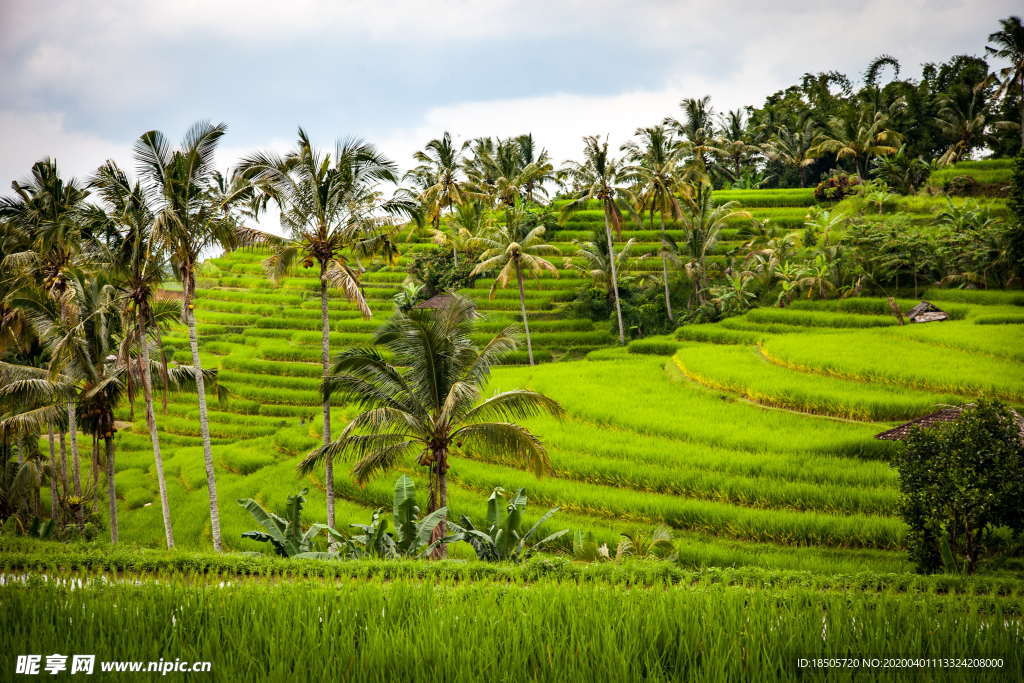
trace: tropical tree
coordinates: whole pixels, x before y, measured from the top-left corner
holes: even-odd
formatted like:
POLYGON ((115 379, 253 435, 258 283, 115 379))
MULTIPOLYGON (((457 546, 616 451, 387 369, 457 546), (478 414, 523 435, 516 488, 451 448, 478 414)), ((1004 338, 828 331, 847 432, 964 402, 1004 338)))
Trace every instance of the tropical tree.
POLYGON ((531 134, 504 139, 499 138, 495 144, 479 142, 474 147, 475 152, 471 163, 466 163, 466 170, 475 196, 488 198, 499 206, 510 207, 518 200, 532 202, 537 192, 543 192, 543 184, 553 177, 553 167, 545 150, 537 151, 531 134))
MULTIPOLYGON (((606 245, 602 242, 596 241, 574 242, 577 248, 573 258, 566 258, 564 264, 565 268, 578 271, 582 275, 591 279, 592 286, 604 291, 610 304, 614 296, 613 282, 611 273, 612 269, 606 245)), ((631 260, 635 239, 629 238, 615 255, 616 262, 615 269, 619 284, 628 285, 633 279, 630 272, 635 261, 631 260)))
POLYGON ((678 221, 682 214, 680 194, 687 191, 690 185, 685 182, 682 164, 684 149, 663 125, 637 129, 634 134, 640 138, 640 142, 631 141, 622 148, 631 164, 625 171, 636 185, 633 192, 639 212, 647 214, 652 225, 657 213, 663 248, 660 250, 664 296, 668 320, 673 320, 668 266, 669 249, 665 248, 670 241, 665 229, 666 216, 672 221, 678 221))
POLYGON ((716 166, 729 181, 734 183, 740 179, 745 165, 761 150, 749 141, 747 133, 747 124, 745 114, 742 109, 736 109, 728 112, 720 117, 720 122, 717 134, 718 138, 716 144, 718 150, 716 166))
MULTIPOLYGON (((89 263, 88 249, 94 243, 84 239, 81 218, 88 192, 74 179, 65 180, 61 177, 55 159, 46 159, 33 165, 30 180, 11 183, 16 196, 0 198, 0 217, 10 229, 20 232, 19 250, 8 252, 3 259, 3 269, 8 275, 6 282, 11 290, 24 293, 26 287, 36 286, 54 302, 64 302, 63 314, 73 316, 69 300, 64 296, 75 270, 89 263)), ((76 402, 68 399, 66 407, 67 417, 66 422, 72 458, 72 480, 76 497, 80 500, 82 496, 76 402)), ((4 316, 12 323, 18 320, 13 314, 16 306, 4 316)), ((66 447, 63 430, 60 439, 61 448, 66 447)))
POLYGON ((989 35, 988 41, 992 44, 986 47, 986 53, 991 56, 1010 63, 997 72, 1000 84, 999 95, 1008 100, 1015 97, 1017 102, 1021 141, 1021 149, 1024 150, 1024 26, 1019 16, 1011 16, 1000 20, 1001 29, 989 35))
MULTIPOLYGON (((513 328, 502 330, 481 349, 472 343, 475 314, 471 301, 458 296, 442 309, 416 309, 397 314, 375 334, 375 342, 393 355, 389 362, 376 347, 347 349, 338 356, 331 376, 324 381, 323 394, 352 402, 360 410, 337 439, 309 454, 299 467, 306 474, 325 460, 348 455, 356 459, 352 472, 357 483, 364 483, 376 473, 389 470, 408 456, 416 455, 416 463, 429 469, 429 491, 428 514, 447 506, 447 474, 450 456, 465 452, 480 456, 512 460, 540 475, 552 469, 542 440, 515 421, 543 413, 559 417, 564 413, 557 402, 537 392, 512 389, 481 400, 492 366, 515 347, 513 328)), ((433 541, 445 537, 445 522, 434 528, 433 541)))
POLYGON ((162 133, 154 130, 144 133, 134 145, 138 176, 154 214, 153 238, 167 250, 172 266, 183 287, 182 317, 187 326, 198 399, 199 417, 211 519, 211 537, 215 551, 223 549, 215 474, 211 446, 205 382, 200 356, 194 309, 196 283, 195 272, 200 258, 207 250, 218 246, 233 247, 243 238, 234 221, 211 195, 216 183, 213 165, 216 148, 226 129, 226 125, 199 121, 189 129, 178 148, 174 149, 162 133))
POLYGON ((680 103, 684 116, 682 122, 669 116, 664 119, 663 124, 689 143, 689 149, 697 166, 697 170, 706 174, 709 172, 709 161, 712 154, 722 154, 722 150, 717 147, 714 120, 714 110, 711 104, 711 96, 705 96, 701 98, 684 98, 680 103))
POLYGON ((595 200, 599 202, 603 211, 605 237, 608 248, 614 304, 620 345, 625 344, 625 335, 618 286, 617 268, 612 230, 621 237, 622 205, 629 206, 631 199, 630 193, 623 183, 628 181, 628 177, 619 161, 609 156, 607 136, 602 142, 597 136, 585 136, 584 141, 584 162, 567 161, 560 174, 571 184, 573 197, 562 209, 563 218, 586 206, 588 201, 595 200))
POLYGON ((875 157, 893 154, 897 151, 901 136, 889 127, 889 117, 887 113, 863 107, 857 117, 830 117, 828 128, 819 135, 818 142, 812 150, 812 154, 833 153, 838 160, 849 159, 854 163, 857 173, 862 178, 867 178, 868 163, 875 157))
MULTIPOLYGON (((360 286, 358 269, 349 259, 374 253, 389 242, 387 217, 400 214, 409 215, 414 208, 403 198, 385 200, 376 188, 383 182, 398 183, 398 167, 369 144, 360 140, 338 141, 333 156, 314 147, 305 131, 300 128, 295 149, 284 156, 263 152, 244 158, 239 167, 262 192, 268 195, 280 208, 281 223, 288 233, 286 238, 264 235, 260 238, 271 245, 273 252, 264 263, 269 276, 277 281, 290 271, 300 259, 305 267, 317 266, 319 270, 321 314, 321 355, 322 375, 325 379, 330 373, 330 346, 329 289, 340 289, 350 301, 354 302, 365 317, 370 317, 371 312, 360 286)), ((327 526, 334 528, 333 463, 329 458, 325 462, 325 480, 327 503, 327 526)), ((324 446, 331 442, 330 399, 325 395, 322 405, 324 446)))
POLYGON ((800 116, 793 127, 785 126, 779 126, 764 147, 767 157, 772 160, 778 161, 784 165, 799 170, 799 183, 802 188, 807 185, 807 168, 813 164, 815 160, 814 150, 821 128, 808 111, 800 116))
POLYGON ((988 123, 984 102, 979 96, 988 84, 987 78, 972 88, 970 97, 944 97, 938 114, 934 120, 943 134, 950 142, 948 147, 936 163, 941 166, 952 165, 963 158, 968 157, 975 148, 983 143, 988 123))
POLYGON ((479 275, 483 273, 497 271, 489 293, 492 298, 498 287, 506 288, 513 279, 518 286, 521 315, 527 346, 529 364, 534 366, 534 361, 525 300, 524 277, 541 275, 546 271, 558 277, 558 269, 543 256, 560 254, 556 247, 543 243, 546 228, 529 220, 530 215, 517 198, 512 207, 507 207, 505 225, 475 239, 472 244, 482 250, 478 263, 470 275, 479 275))
POLYGON ((708 286, 707 257, 717 242, 721 230, 729 220, 736 218, 752 218, 748 212, 738 210, 738 203, 732 200, 715 207, 712 197, 712 189, 708 181, 703 180, 696 183, 692 192, 686 200, 681 220, 688 259, 686 269, 694 285, 694 292, 699 306, 704 306, 706 302, 706 291, 708 286))
MULTIPOLYGON (((123 341, 118 352, 118 361, 123 367, 131 364, 132 351, 136 352, 137 373, 140 377, 145 406, 146 420, 153 452, 167 548, 174 547, 173 529, 154 405, 152 363, 150 347, 158 339, 159 329, 158 317, 170 302, 157 300, 156 292, 168 274, 166 259, 155 237, 153 228, 154 216, 148 204, 146 194, 140 184, 130 182, 124 172, 111 160, 99 168, 90 183, 106 206, 97 219, 110 222, 118 232, 118 238, 109 243, 103 265, 109 269, 113 286, 117 291, 115 302, 124 318, 123 341)), ((134 373, 128 373, 128 399, 133 404, 134 384, 130 381, 134 373)), ((166 367, 163 363, 162 370, 166 375, 166 367)))
POLYGON ((435 230, 439 228, 441 214, 456 205, 464 202, 469 198, 468 189, 461 169, 462 159, 461 148, 454 143, 450 133, 446 131, 440 138, 430 140, 423 149, 416 152, 413 156, 418 165, 408 172, 404 178, 413 182, 417 196, 425 215, 435 230))

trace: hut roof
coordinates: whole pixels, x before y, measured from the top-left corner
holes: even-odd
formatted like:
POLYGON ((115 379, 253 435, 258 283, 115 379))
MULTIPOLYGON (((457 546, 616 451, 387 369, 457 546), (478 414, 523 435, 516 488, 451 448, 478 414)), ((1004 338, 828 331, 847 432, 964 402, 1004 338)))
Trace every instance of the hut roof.
POLYGON ((451 294, 444 293, 442 294, 438 294, 415 305, 414 308, 421 309, 441 309, 447 307, 456 301, 457 297, 451 294))
MULTIPOLYGON (((891 429, 878 434, 874 438, 882 440, 905 440, 912 429, 919 428, 927 429, 939 424, 956 420, 966 408, 973 407, 973 403, 960 406, 951 406, 915 419, 891 429)), ((1010 409, 1016 419, 1023 440, 1024 438, 1024 419, 1017 411, 1010 409)))
POLYGON ((906 317, 912 322, 925 322, 940 321, 948 319, 948 315, 932 303, 926 301, 922 301, 909 310, 906 317))

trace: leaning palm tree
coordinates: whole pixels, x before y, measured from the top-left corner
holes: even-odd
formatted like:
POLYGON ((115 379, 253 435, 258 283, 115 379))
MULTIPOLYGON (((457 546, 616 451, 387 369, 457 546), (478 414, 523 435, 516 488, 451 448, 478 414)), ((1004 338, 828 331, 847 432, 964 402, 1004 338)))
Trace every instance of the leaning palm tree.
MULTIPOLYGON (((276 280, 287 274, 300 259, 307 268, 317 264, 319 270, 322 338, 321 359, 323 378, 330 373, 330 327, 328 297, 330 289, 340 289, 368 318, 372 314, 360 286, 358 268, 348 259, 372 253, 388 242, 387 221, 380 216, 408 215, 413 209, 403 198, 384 200, 375 188, 382 182, 398 183, 398 166, 383 156, 371 145, 359 140, 338 141, 333 155, 314 148, 306 132, 299 128, 296 148, 283 157, 272 153, 258 153, 243 159, 239 168, 261 192, 270 197, 280 209, 281 224, 289 232, 285 239, 263 235, 262 240, 271 245, 273 252, 264 263, 269 275, 276 280)), ((328 526, 334 526, 333 464, 327 459, 325 478, 328 526)), ((322 407, 324 445, 331 442, 330 400, 325 396, 322 407)))
POLYGON ((562 208, 562 216, 566 217, 577 210, 584 208, 589 200, 597 200, 603 208, 605 236, 610 256, 609 262, 611 268, 612 288, 620 346, 625 344, 624 328, 618 286, 614 245, 612 237, 612 227, 621 237, 622 213, 619 199, 625 199, 625 205, 629 206, 630 194, 622 183, 629 179, 619 162, 609 156, 607 136, 603 142, 596 136, 585 136, 584 141, 584 162, 567 161, 560 174, 572 185, 573 199, 562 208))
POLYGON ((670 240, 666 230, 666 216, 672 221, 678 221, 682 214, 679 195, 691 186, 684 182, 685 175, 682 163, 685 150, 664 126, 636 129, 635 134, 640 138, 640 142, 631 141, 622 147, 632 165, 624 170, 636 184, 634 191, 639 211, 646 212, 652 225, 657 213, 660 227, 663 290, 668 320, 673 320, 670 292, 670 282, 668 266, 670 251, 670 240))
MULTIPOLYGON (((126 174, 113 161, 99 168, 90 183, 106 205, 96 220, 109 222, 116 229, 117 239, 110 240, 104 265, 108 268, 117 293, 116 302, 125 321, 123 342, 118 352, 118 360, 123 365, 129 365, 132 351, 138 349, 136 356, 145 406, 146 422, 151 440, 167 548, 174 548, 173 530, 153 397, 153 379, 150 348, 151 342, 158 334, 158 303, 155 294, 168 274, 162 248, 154 241, 153 222, 154 218, 141 185, 129 181, 126 174)), ((130 403, 134 403, 134 384, 129 382, 127 386, 130 403)))
POLYGON ((993 44, 986 47, 986 54, 1008 62, 1010 64, 996 72, 1000 82, 999 94, 1008 101, 1015 98, 1018 106, 1021 141, 1021 148, 1024 149, 1024 26, 1019 16, 1011 16, 1005 19, 1000 20, 1001 30, 989 35, 988 40, 993 44))
POLYGON ((505 287, 514 279, 518 286, 521 315, 526 339, 529 364, 534 366, 534 358, 525 302, 524 276, 538 276, 547 271, 558 277, 558 269, 542 256, 560 254, 556 247, 542 242, 546 229, 543 225, 531 225, 522 205, 517 199, 513 206, 507 208, 505 225, 473 240, 473 245, 482 249, 479 261, 470 275, 476 275, 497 270, 490 292, 491 298, 498 287, 505 287))
MULTIPOLYGON (((563 411, 557 402, 539 393, 526 390, 505 391, 481 400, 492 366, 515 347, 513 328, 505 328, 480 349, 471 341, 475 317, 473 304, 467 298, 455 297, 450 304, 438 310, 416 309, 397 314, 377 332, 375 342, 394 355, 390 363, 376 347, 354 348, 341 353, 323 387, 324 396, 339 396, 362 411, 352 419, 337 439, 309 454, 300 466, 300 472, 309 473, 325 460, 345 456, 356 459, 352 472, 357 483, 365 483, 376 473, 392 469, 409 456, 415 456, 417 464, 429 468, 429 512, 448 506, 447 477, 450 456, 462 454, 504 459, 512 458, 539 476, 552 468, 542 440, 516 422, 544 412, 560 418, 563 411)), ((444 536, 446 525, 442 522, 434 532, 434 539, 444 536)))
POLYGON ((956 93, 960 96, 945 96, 940 101, 940 110, 934 119, 939 129, 949 142, 949 146, 937 161, 938 166, 951 165, 970 155, 973 150, 984 142, 984 137, 989 124, 985 105, 981 95, 991 82, 989 77, 972 87, 968 98, 966 92, 956 93))
POLYGON ((738 210, 738 203, 732 200, 715 207, 712 197, 712 188, 707 180, 696 182, 694 188, 686 200, 681 222, 684 232, 689 261, 685 267, 693 282, 698 305, 702 306, 706 303, 707 277, 707 257, 717 242, 721 230, 729 220, 736 218, 752 218, 748 212, 738 210))
POLYGON ((218 246, 233 247, 240 241, 236 223, 213 198, 212 191, 217 184, 213 165, 215 150, 226 129, 225 123, 215 125, 200 121, 190 128, 178 149, 173 149, 164 135, 156 130, 144 133, 134 144, 137 171, 150 206, 154 213, 153 238, 166 249, 175 272, 183 285, 182 316, 187 325, 198 397, 199 418, 209 499, 212 543, 217 552, 223 549, 215 474, 211 445, 205 383, 200 357, 194 306, 196 283, 195 272, 200 258, 208 250, 218 246))

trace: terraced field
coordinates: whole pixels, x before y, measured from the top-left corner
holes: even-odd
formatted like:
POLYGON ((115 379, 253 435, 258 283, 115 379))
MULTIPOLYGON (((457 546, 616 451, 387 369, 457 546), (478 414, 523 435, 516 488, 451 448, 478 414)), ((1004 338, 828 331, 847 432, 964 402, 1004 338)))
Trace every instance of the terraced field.
MULTIPOLYGON (((563 511, 547 526, 593 532, 598 540, 614 545, 620 532, 670 525, 685 566, 752 566, 818 571, 904 571, 903 526, 896 516, 895 475, 885 461, 890 445, 871 437, 896 423, 946 404, 993 391, 1014 403, 1024 402, 1020 349, 1024 347, 1024 326, 979 322, 1024 311, 1012 294, 949 292, 950 301, 935 299, 956 321, 899 328, 882 299, 797 302, 789 309, 758 309, 718 324, 683 326, 673 338, 636 341, 630 348, 596 350, 583 359, 498 369, 493 380, 494 390, 528 386, 557 398, 569 413, 567 420, 536 419, 531 425, 549 444, 556 474, 542 479, 468 453, 453 464, 449 497, 455 514, 482 515, 484 494, 496 486, 528 488, 533 513, 558 505, 563 511)), ((253 495, 274 507, 302 486, 310 486, 309 520, 322 520, 323 482, 315 476, 303 483, 295 473, 295 463, 318 442, 319 313, 315 279, 298 275, 275 287, 260 276, 259 253, 236 252, 211 261, 197 301, 204 362, 217 369, 231 399, 211 413, 225 540, 234 549, 261 549, 239 535, 252 526, 245 512, 230 501, 253 495)), ((209 544, 205 485, 195 408, 187 397, 173 397, 160 419, 178 544, 198 548, 209 544)), ((118 484, 124 538, 158 547, 161 540, 151 457, 140 410, 130 428, 120 431, 118 484)), ((554 278, 536 281, 529 299, 536 348, 545 359, 574 357, 611 343, 610 331, 559 314, 576 282, 554 278)), ((364 343, 391 308, 390 299, 402 277, 402 262, 367 274, 365 283, 375 317, 365 321, 340 299, 332 305, 332 345, 364 343)), ((366 520, 372 507, 389 505, 392 482, 384 477, 360 489, 340 471, 337 477, 338 517, 344 523, 366 520)), ((485 314, 480 339, 515 318, 515 300, 502 294, 487 300, 488 281, 468 291, 485 314)), ((173 331, 164 340, 176 358, 186 361, 184 337, 173 331)), ((336 424, 349 414, 346 406, 337 406, 336 424)))

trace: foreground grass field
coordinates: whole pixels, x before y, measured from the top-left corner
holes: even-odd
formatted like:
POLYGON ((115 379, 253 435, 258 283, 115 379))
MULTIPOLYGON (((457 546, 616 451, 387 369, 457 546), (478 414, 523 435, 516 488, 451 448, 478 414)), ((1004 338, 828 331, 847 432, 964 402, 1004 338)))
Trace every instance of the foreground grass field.
POLYGON ((1024 667, 1024 586, 1016 581, 862 573, 824 578, 811 573, 770 570, 684 570, 671 563, 647 561, 597 565, 542 558, 517 566, 469 562, 365 562, 331 563, 178 553, 72 549, 62 557, 46 553, 46 543, 6 544, 0 562, 8 578, 0 589, 0 648, 16 653, 29 643, 42 652, 61 651, 70 623, 78 650, 97 654, 97 659, 212 661, 211 680, 674 680, 705 681, 834 678, 836 673, 808 668, 807 659, 877 657, 879 662, 855 673, 882 680, 997 680, 1024 667), (977 661, 971 669, 908 665, 907 660, 943 658, 964 653, 977 661), (295 643, 329 643, 331 658, 316 657, 295 643))

